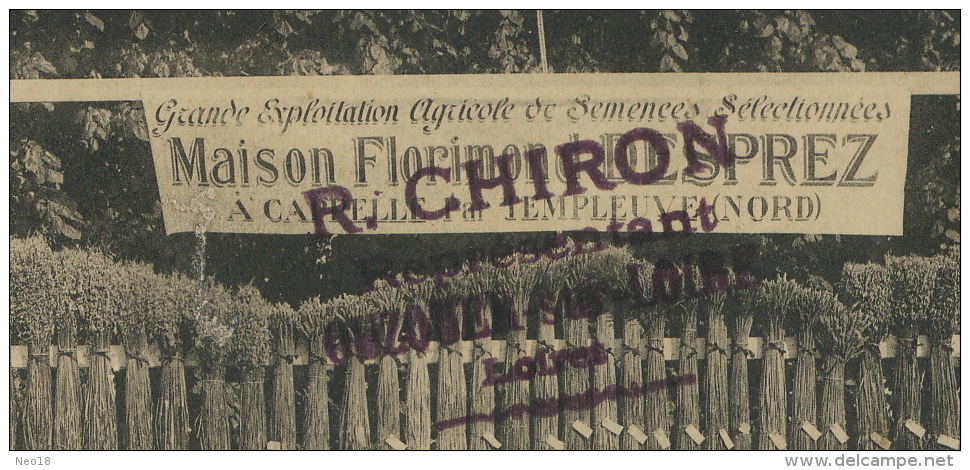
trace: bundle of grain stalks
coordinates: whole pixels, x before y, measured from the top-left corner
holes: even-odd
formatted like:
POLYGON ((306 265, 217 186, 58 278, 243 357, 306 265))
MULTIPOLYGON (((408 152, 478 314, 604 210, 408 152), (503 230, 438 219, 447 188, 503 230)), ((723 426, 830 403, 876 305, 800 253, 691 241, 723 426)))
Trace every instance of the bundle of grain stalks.
MULTIPOLYGON (((730 432, 728 372, 728 362, 730 355, 730 341, 725 316, 725 306, 727 295, 734 287, 734 274, 732 270, 720 264, 703 259, 696 268, 700 278, 696 288, 698 294, 704 298, 699 308, 707 329, 705 345, 705 372, 702 376, 700 401, 704 409, 702 413, 704 434, 706 438, 703 443, 704 450, 726 450, 735 448, 730 432)), ((715 257, 710 261, 722 261, 715 257)))
POLYGON ((640 262, 632 265, 631 281, 635 281, 640 293, 640 302, 642 306, 640 310, 641 321, 647 339, 644 370, 645 414, 644 423, 646 427, 642 430, 647 436, 645 443, 647 450, 670 449, 671 409, 666 385, 667 377, 664 348, 664 341, 666 330, 666 319, 671 307, 669 303, 660 302, 653 297, 653 292, 660 288, 666 292, 672 287, 659 273, 655 274, 655 267, 645 262, 640 262))
POLYGON ((789 330, 795 334, 797 343, 796 363, 791 408, 792 421, 789 423, 788 442, 792 450, 816 450, 816 435, 812 429, 817 426, 818 414, 816 399, 817 372, 816 365, 817 359, 815 335, 816 324, 823 308, 816 304, 818 297, 815 292, 802 288, 797 294, 795 304, 795 314, 789 317, 789 330))
POLYGON ((264 384, 265 386, 265 367, 270 363, 271 347, 270 320, 276 312, 273 305, 266 301, 253 285, 245 285, 239 289, 235 296, 234 317, 230 320, 234 331, 228 346, 229 351, 228 362, 234 364, 239 370, 242 381, 240 385, 240 407, 238 448, 242 450, 262 450, 268 446, 264 384))
MULTIPOLYGON (((588 252, 565 258, 562 269, 566 285, 566 312, 563 320, 564 340, 567 348, 585 348, 591 346, 589 318, 592 313, 591 292, 588 287, 593 283, 588 270, 592 257, 588 252)), ((589 449, 591 444, 589 440, 591 436, 588 430, 593 427, 590 397, 586 392, 592 388, 590 367, 576 367, 570 365, 563 367, 563 392, 566 397, 577 397, 575 410, 570 407, 565 408, 562 413, 562 424, 565 429, 565 438, 566 448, 570 450, 589 449)))
MULTIPOLYGON (((701 305, 702 313, 706 314, 707 336, 705 356, 705 372, 702 383, 702 402, 705 406, 703 429, 707 438, 703 444, 705 450, 724 450, 733 448, 734 444, 730 437, 729 412, 728 363, 730 347, 724 312, 726 293, 721 291, 707 294, 701 305)), ((726 290, 728 286, 718 286, 717 290, 726 290)), ((723 273, 712 273, 716 275, 723 273)))
MULTIPOLYGON (((729 435, 737 450, 748 450, 752 449, 751 418, 749 387, 748 359, 754 355, 748 347, 748 339, 752 330, 757 290, 750 288, 741 288, 733 292, 725 300, 724 310, 731 343, 728 378, 728 403, 731 410, 728 417, 729 427, 729 435)), ((734 286, 747 285, 747 280, 738 281, 736 274, 732 272, 728 276, 735 280, 734 286)))
POLYGON ((320 298, 316 297, 303 302, 299 307, 300 329, 309 340, 309 351, 307 379, 307 386, 303 393, 303 402, 305 406, 303 443, 302 448, 306 450, 330 450, 329 384, 332 367, 326 360, 326 349, 324 338, 326 325, 334 320, 332 304, 321 302, 320 298))
MULTIPOLYGON (((536 268, 541 273, 536 290, 539 294, 538 306, 539 310, 539 321, 536 351, 536 356, 540 362, 539 366, 556 372, 537 375, 532 381, 533 396, 536 403, 559 403, 559 372, 556 364, 549 359, 555 348, 556 331, 555 333, 556 318, 562 318, 562 313, 559 309, 559 297, 565 284, 559 269, 562 261, 545 259, 536 262, 536 268)), ((554 449, 561 446, 559 439, 560 435, 559 429, 560 423, 558 414, 545 414, 539 419, 532 419, 533 428, 532 432, 534 445, 539 449, 554 449)))
POLYGON ((233 333, 226 320, 232 317, 233 299, 230 293, 222 287, 207 280, 202 289, 201 301, 197 304, 192 321, 192 334, 195 348, 198 352, 201 366, 201 387, 202 401, 198 423, 195 427, 201 448, 205 450, 227 450, 231 449, 230 424, 230 413, 226 380, 226 362, 227 346, 233 333))
POLYGON ((326 344, 330 344, 337 350, 344 351, 339 355, 340 360, 345 361, 347 369, 342 400, 339 433, 339 448, 346 450, 367 450, 371 445, 371 431, 368 410, 367 388, 363 355, 353 353, 353 341, 345 319, 358 314, 354 312, 365 312, 370 306, 362 297, 345 295, 331 301, 335 317, 340 320, 328 322, 324 332, 326 344))
POLYGON ((819 348, 823 355, 822 376, 822 391, 819 410, 819 430, 822 434, 817 443, 820 450, 846 450, 848 440, 845 405, 845 367, 847 362, 860 354, 868 342, 866 331, 871 327, 871 317, 866 313, 857 309, 848 309, 831 293, 827 291, 814 290, 806 293, 807 301, 819 311, 818 322, 819 348))
POLYGON ((53 438, 54 449, 79 450, 83 448, 81 386, 80 374, 76 355, 78 343, 77 320, 78 314, 78 300, 81 294, 75 289, 82 283, 81 276, 87 275, 86 270, 81 270, 72 262, 75 258, 61 255, 57 257, 57 263, 55 280, 56 284, 51 293, 57 303, 55 321, 55 333, 57 340, 57 374, 56 381, 53 438))
POLYGON ((298 320, 295 312, 288 304, 278 304, 273 307, 269 318, 271 335, 275 349, 276 357, 273 366, 273 376, 271 392, 271 402, 269 426, 269 439, 280 443, 280 448, 284 450, 296 450, 296 413, 294 375, 294 367, 293 363, 296 356, 294 330, 298 320))
MULTIPOLYGON (((495 386, 485 385, 487 376, 485 362, 493 357, 491 345, 492 323, 492 294, 495 267, 476 267, 458 281, 465 283, 469 298, 468 304, 473 325, 472 369, 468 385, 470 409, 470 416, 488 416, 495 412, 495 386)), ((495 423, 491 420, 472 420, 469 424, 469 450, 484 450, 496 448, 496 443, 501 444, 495 435, 495 423)))
MULTIPOLYGON (((462 357, 461 344, 463 327, 464 303, 467 292, 467 285, 459 279, 468 275, 468 267, 464 266, 456 275, 447 280, 440 281, 436 291, 434 304, 436 313, 436 320, 440 330, 438 357, 438 376, 435 409, 437 422, 453 422, 467 416, 467 389, 462 357)), ((436 441, 438 450, 467 450, 466 425, 460 425, 437 431, 436 441)))
POLYGON ((955 365, 951 354, 953 350, 951 342, 952 335, 959 329, 959 307, 960 267, 958 257, 940 256, 934 259, 937 264, 937 269, 930 309, 927 313, 927 328, 929 343, 930 369, 929 373, 931 405, 927 418, 929 431, 934 443, 932 448, 944 450, 955 450, 959 448, 960 426, 960 412, 958 386, 955 371, 955 365))
MULTIPOLYGON (((605 361, 594 361, 592 379, 592 386, 602 391, 617 385, 616 366, 616 356, 619 351, 617 347, 615 321, 622 322, 633 315, 630 305, 634 297, 630 286, 628 268, 635 260, 627 249, 609 247, 591 254, 588 270, 590 279, 595 280, 587 288, 594 293, 593 304, 595 310, 593 330, 593 340, 599 343, 606 350, 605 361)), ((619 425, 618 401, 624 397, 617 397, 617 399, 605 399, 594 405, 591 418, 594 428, 592 447, 597 450, 616 449, 622 429, 619 425)))
MULTIPOLYGON (((680 343, 678 353, 678 377, 698 377, 697 343, 697 322, 698 312, 706 302, 706 299, 698 298, 700 282, 700 278, 697 268, 684 263, 680 268, 681 284, 681 295, 685 298, 674 306, 674 312, 680 332, 680 343)), ((675 429, 673 436, 673 443, 676 449, 687 450, 699 450, 703 442, 711 438, 700 433, 701 424, 698 387, 685 384, 683 380, 678 380, 681 385, 676 388, 675 429)))
MULTIPOLYGON (((389 447, 388 439, 403 439, 401 422, 402 410, 399 370, 399 351, 387 351, 379 358, 376 410, 376 430, 374 448, 385 449, 389 447)), ((377 327, 383 331, 377 332, 384 338, 390 338, 392 343, 391 349, 397 349, 403 326, 408 302, 403 289, 391 286, 385 280, 377 280, 374 284, 374 290, 367 296, 381 317, 386 319, 377 327)), ((371 334, 361 330, 359 334, 371 334)))
POLYGON ((28 344, 28 357, 24 417, 23 423, 26 450, 52 450, 52 428, 53 420, 50 360, 49 353, 54 331, 54 323, 59 301, 51 293, 56 286, 54 274, 55 256, 41 237, 22 240, 11 238, 11 270, 10 274, 11 298, 11 322, 21 340, 28 344))
POLYGON ((888 407, 879 342, 886 336, 889 319, 890 297, 889 273, 884 266, 872 263, 863 264, 847 263, 843 268, 840 284, 840 296, 847 305, 854 306, 856 310, 869 318, 869 327, 863 332, 868 342, 860 354, 859 367, 859 387, 856 397, 856 426, 858 434, 856 448, 862 450, 874 450, 888 447, 889 440, 888 407))
POLYGON ((125 382, 124 389, 126 444, 128 450, 154 450, 154 443, 151 388, 149 374, 147 326, 148 319, 167 307, 164 303, 165 299, 158 297, 156 276, 150 266, 142 264, 131 264, 124 267, 129 283, 120 287, 118 294, 130 301, 121 309, 118 321, 121 342, 126 354, 125 382))
POLYGON ((158 277, 156 288, 160 297, 164 299, 158 311, 148 320, 149 341, 158 345, 161 356, 161 368, 158 399, 155 418, 157 447, 161 450, 187 450, 189 445, 189 435, 191 428, 189 423, 186 378, 183 350, 185 346, 185 330, 188 318, 194 306, 195 284, 189 277, 178 273, 158 277))
MULTIPOLYGON (((642 346, 644 334, 644 329, 640 322, 640 311, 643 307, 637 303, 638 292, 633 291, 638 283, 631 282, 629 269, 635 264, 631 263, 626 266, 627 272, 627 288, 629 292, 629 299, 621 303, 625 313, 618 321, 622 323, 622 339, 618 349, 619 363, 618 385, 624 389, 630 391, 643 388, 643 366, 644 350, 642 346)), ((642 449, 647 437, 643 432, 646 428, 644 398, 631 393, 621 397, 619 403, 619 412, 625 431, 620 437, 620 450, 635 450, 642 449)))
POLYGON ((24 399, 24 390, 23 381, 18 370, 12 367, 10 368, 9 397, 9 449, 12 450, 22 448, 19 444, 21 435, 22 425, 22 406, 24 399))
MULTIPOLYGON (((496 293, 501 296, 507 309, 509 321, 506 342, 504 364, 506 372, 511 372, 520 359, 528 356, 526 349, 527 326, 526 319, 532 293, 539 281, 540 271, 532 264, 520 264, 515 254, 498 263, 505 267, 495 270, 494 282, 496 293)), ((516 450, 529 450, 531 442, 530 436, 531 418, 529 413, 512 413, 502 425, 502 440, 506 448, 516 450)), ((501 407, 507 410, 530 403, 529 381, 515 379, 502 384, 503 398, 501 407)))
POLYGON ((935 263, 930 259, 914 256, 899 257, 887 256, 886 265, 889 270, 892 293, 891 311, 894 322, 892 329, 897 340, 895 389, 893 394, 896 401, 894 408, 897 413, 897 422, 895 428, 894 449, 919 450, 924 447, 925 434, 922 423, 922 379, 917 360, 917 348, 919 327, 925 320, 931 308, 931 300, 936 272, 935 263))
POLYGON ((787 399, 785 372, 785 320, 793 313, 795 301, 800 287, 796 282, 785 278, 779 278, 773 281, 766 281, 762 286, 756 314, 760 316, 762 325, 765 329, 765 341, 759 400, 760 416, 760 428, 756 447, 760 450, 787 449, 786 433, 787 399))
POLYGON ((84 308, 79 311, 78 321, 84 340, 91 345, 91 355, 84 422, 85 448, 92 450, 114 450, 118 448, 118 428, 116 404, 115 374, 109 354, 113 335, 119 314, 131 300, 122 297, 120 286, 125 285, 129 281, 118 265, 102 254, 91 251, 65 251, 64 254, 78 257, 74 262, 89 273, 83 279, 84 283, 76 288, 80 291, 79 304, 84 308))
POLYGON ((435 287, 434 282, 430 280, 405 286, 404 291, 408 299, 408 358, 404 408, 404 436, 410 449, 419 450, 429 450, 431 446, 431 388, 427 352, 430 341, 430 304, 435 287))

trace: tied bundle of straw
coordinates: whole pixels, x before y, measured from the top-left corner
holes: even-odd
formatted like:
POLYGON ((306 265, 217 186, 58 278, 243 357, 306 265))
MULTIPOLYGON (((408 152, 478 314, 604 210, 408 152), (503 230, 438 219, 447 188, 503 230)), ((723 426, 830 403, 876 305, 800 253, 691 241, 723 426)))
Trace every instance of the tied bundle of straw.
POLYGON ((279 442, 282 450, 296 450, 296 412, 293 362, 296 356, 294 332, 294 327, 298 320, 294 311, 288 304, 278 304, 273 307, 273 311, 270 317, 270 325, 276 351, 277 357, 273 366, 273 376, 271 392, 271 410, 269 424, 269 440, 279 442))
MULTIPOLYGON (((606 362, 593 364, 593 386, 601 391, 616 387, 617 381, 615 349, 615 326, 613 313, 619 310, 621 303, 615 300, 606 298, 604 303, 603 310, 599 312, 595 319, 593 340, 601 343, 606 350, 606 362)), ((591 421, 595 424, 592 447, 595 450, 610 450, 617 449, 619 437, 613 430, 608 429, 611 424, 620 422, 617 403, 616 399, 607 398, 594 405, 591 421)))
MULTIPOLYGON (((643 368, 642 361, 644 353, 642 346, 644 331, 638 320, 631 315, 624 318, 622 328, 623 334, 620 348, 619 371, 618 381, 623 390, 632 390, 643 387, 643 368)), ((633 426, 640 430, 646 429, 644 399, 639 396, 623 395, 620 400, 620 414, 623 423, 628 431, 623 433, 620 437, 620 450, 638 450, 644 447, 629 430, 633 426)))
MULTIPOLYGON (((568 348, 587 347, 591 345, 589 318, 591 314, 590 293, 587 287, 591 284, 588 270, 592 256, 586 253, 564 259, 563 270, 568 302, 563 326, 565 343, 568 348)), ((562 422, 566 430, 566 448, 570 450, 590 449, 590 443, 585 435, 581 434, 576 426, 593 427, 590 397, 586 392, 591 389, 590 367, 579 368, 571 366, 563 366, 563 391, 565 396, 576 397, 576 409, 565 408, 562 413, 562 422)))
POLYGON ((208 282, 200 287, 201 292, 193 320, 195 347, 199 352, 202 372, 202 401, 199 419, 196 428, 200 445, 203 450, 227 450, 231 449, 230 430, 230 409, 228 405, 227 386, 225 379, 227 346, 233 333, 224 321, 230 317, 233 306, 233 300, 229 292, 220 286, 208 282))
POLYGON ((108 353, 110 346, 111 332, 102 330, 90 334, 92 353, 89 372, 87 413, 85 417, 85 435, 87 439, 86 449, 93 450, 116 450, 118 447, 116 402, 115 401, 114 371, 108 353))
POLYGON ((926 316, 930 309, 936 270, 934 263, 930 259, 913 256, 902 257, 886 256, 886 266, 889 271, 892 294, 891 310, 894 321, 893 330, 897 340, 895 389, 894 394, 896 401, 894 408, 898 414, 894 442, 894 449, 911 450, 921 450, 924 446, 924 437, 919 436, 906 425, 911 421, 919 425, 922 417, 922 379, 917 360, 917 346, 919 325, 925 321, 926 316))
POLYGON ((9 450, 20 450, 23 448, 19 445, 22 429, 21 425, 23 396, 24 392, 23 381, 17 369, 10 367, 10 383, 9 416, 9 450))
POLYGON ((662 289, 666 292, 673 286, 657 272, 654 266, 644 263, 637 263, 633 267, 637 284, 641 290, 640 295, 641 301, 646 307, 641 312, 641 321, 647 338, 644 371, 644 379, 646 399, 644 404, 646 412, 643 431, 647 434, 646 448, 651 450, 668 449, 671 424, 670 404, 666 385, 667 379, 664 346, 664 341, 666 330, 666 317, 670 310, 669 304, 658 303, 651 292, 662 289))
POLYGON ((858 437, 856 448, 860 450, 875 450, 883 448, 879 443, 889 438, 888 407, 879 343, 886 334, 890 297, 889 273, 884 266, 871 263, 864 264, 846 263, 843 268, 840 285, 841 297, 848 305, 854 305, 859 312, 868 316, 870 325, 864 333, 868 342, 860 354, 859 367, 859 387, 856 397, 856 417, 858 437))
MULTIPOLYGON (((390 447, 385 441, 389 437, 403 439, 401 418, 403 414, 400 385, 398 351, 386 351, 379 359, 376 410, 376 423, 375 448, 384 449, 390 447)), ((407 298, 401 288, 389 286, 384 280, 377 280, 374 285, 375 289, 369 294, 378 312, 387 318, 383 326, 383 338, 390 338, 394 346, 398 346, 397 342, 400 336, 407 305, 407 298)))
POLYGON ((81 384, 76 353, 78 344, 77 321, 77 299, 80 293, 76 291, 77 285, 81 283, 80 276, 85 275, 85 271, 78 270, 73 257, 63 255, 58 257, 58 266, 56 280, 57 284, 52 293, 59 304, 56 311, 55 322, 55 332, 57 339, 57 371, 55 397, 53 444, 54 449, 79 450, 83 448, 82 435, 82 421, 81 384))
POLYGON ((91 347, 92 351, 87 390, 87 403, 84 421, 85 448, 91 450, 116 450, 118 446, 118 429, 114 370, 108 353, 119 313, 128 300, 121 298, 121 287, 129 281, 116 264, 100 253, 86 252, 72 252, 79 258, 76 262, 91 274, 84 277, 84 285, 78 286, 78 291, 83 293, 78 301, 83 309, 79 315, 79 324, 91 347))
MULTIPOLYGON (((347 353, 346 360, 347 369, 341 406, 339 448, 346 450, 366 450, 371 444, 371 433, 368 410, 367 388, 363 355, 347 353)), ((357 296, 343 296, 332 301, 334 313, 339 320, 327 324, 326 336, 333 347, 347 351, 352 350, 351 339, 344 319, 367 308, 362 298, 357 296)))
POLYGON ((177 273, 159 277, 156 286, 159 297, 163 299, 157 311, 149 318, 147 324, 149 340, 159 346, 162 361, 160 377, 159 394, 155 417, 156 429, 155 433, 157 446, 160 450, 188 450, 190 426, 189 424, 186 374, 183 356, 185 320, 193 308, 194 286, 192 280, 183 275, 177 273))
MULTIPOLYGON (((697 348, 697 317, 704 301, 691 295, 699 294, 700 276, 696 268, 685 263, 681 268, 683 286, 682 290, 687 298, 676 304, 675 308, 681 333, 679 351, 678 371, 680 377, 697 377, 698 371, 697 348)), ((675 448, 683 450, 699 450, 703 442, 696 436, 691 436, 688 430, 692 428, 696 430, 701 429, 700 417, 699 394, 696 386, 682 384, 676 388, 676 429, 673 435, 673 443, 675 448)), ((709 441, 711 436, 701 437, 709 441)))
POLYGON ((824 356, 822 370, 823 382, 819 413, 819 430, 823 432, 817 443, 820 450, 846 450, 847 444, 845 398, 845 366, 848 361, 858 355, 868 342, 865 332, 871 325, 871 316, 856 309, 849 310, 831 292, 812 290, 805 293, 807 300, 819 310, 819 347, 824 356))
POLYGON ((733 441, 726 441, 721 434, 730 436, 728 370, 729 344, 727 327, 725 321, 724 308, 726 293, 718 292, 707 296, 702 306, 707 322, 706 368, 703 383, 703 395, 706 408, 704 415, 704 427, 707 438, 703 444, 705 450, 727 450, 729 445, 734 446, 733 441))
POLYGON ((434 281, 427 280, 404 288, 409 301, 408 316, 408 338, 409 346, 404 408, 404 435, 410 449, 421 450, 429 450, 431 446, 431 385, 428 367, 427 348, 429 343, 430 323, 429 315, 430 309, 429 305, 434 289, 434 281))
POLYGON ((944 450, 954 450, 951 445, 945 445, 946 438, 960 439, 960 412, 958 387, 952 355, 951 337, 959 325, 959 304, 960 270, 959 259, 940 256, 935 259, 938 267, 927 321, 929 345, 929 373, 931 405, 928 415, 928 429, 932 436, 936 437, 934 448, 944 450))
MULTIPOLYGON (((471 377, 468 387, 469 392, 470 416, 490 416, 495 410, 495 386, 485 385, 487 376, 484 362, 493 356, 491 351, 492 317, 493 319, 490 295, 493 288, 492 281, 495 275, 493 267, 475 269, 460 280, 466 284, 465 290, 469 293, 469 306, 473 323, 474 334, 473 338, 472 367, 471 377)), ((487 419, 475 419, 469 423, 469 450, 485 450, 492 449, 486 438, 495 435, 494 421, 487 419)))
POLYGON ((154 450, 151 389, 149 375, 149 363, 146 357, 147 345, 146 334, 142 328, 135 331, 131 328, 124 334, 123 340, 127 358, 125 374, 125 421, 127 433, 127 450, 154 450))
POLYGON ((759 399, 760 411, 760 431, 758 435, 757 446, 759 450, 783 449, 787 447, 786 435, 787 397, 785 371, 785 319, 793 313, 794 303, 800 287, 797 283, 786 278, 779 278, 773 281, 766 281, 760 290, 760 295, 758 313, 766 324, 764 356, 759 399))
MULTIPOLYGON (((464 300, 467 293, 466 284, 453 277, 451 280, 443 281, 436 293, 435 302, 440 334, 438 356, 438 376, 435 409, 437 415, 436 422, 460 420, 467 415, 467 399, 465 375, 462 360, 461 343, 463 327, 464 300)), ((460 425, 438 431, 436 441, 438 450, 467 450, 466 425, 460 425)), ((456 275, 460 277, 468 275, 467 265, 456 275)))
MULTIPOLYGON (((619 350, 619 360, 620 364, 618 382, 622 389, 630 391, 643 388, 643 364, 644 350, 642 346, 644 333, 640 320, 640 309, 642 309, 642 288, 638 272, 644 265, 631 259, 623 267, 623 284, 625 291, 625 299, 621 301, 623 305, 623 314, 617 321, 622 324, 622 338, 619 350)), ((644 399, 640 396, 622 395, 619 402, 620 415, 627 430, 620 437, 620 450, 641 450, 644 446, 630 430, 635 429, 642 431, 646 429, 644 399)))
POLYGON ((143 264, 133 264, 126 267, 129 283, 120 294, 131 300, 122 310, 119 317, 119 326, 121 341, 126 353, 125 386, 125 426, 128 450, 154 450, 151 388, 149 374, 147 328, 147 319, 163 308, 159 304, 165 300, 157 297, 157 281, 151 267, 143 264))
POLYGON ((229 343, 229 362, 234 363, 239 369, 242 380, 240 391, 239 433, 238 446, 240 450, 261 450, 267 447, 267 429, 264 387, 265 383, 265 367, 269 364, 271 352, 270 322, 276 312, 273 305, 266 301, 255 286, 250 284, 240 288, 235 297, 235 316, 232 320, 233 334, 229 343))
MULTIPOLYGON (((729 364, 728 401, 730 409, 729 418, 729 433, 736 450, 750 450, 752 446, 748 362, 753 353, 748 347, 748 339, 751 333, 757 293, 756 289, 745 288, 735 291, 725 299, 725 309, 728 331, 731 341, 731 352, 729 364)), ((737 275, 729 271, 729 278, 737 280, 737 275)), ((747 285, 743 282, 735 282, 734 286, 747 285)))
POLYGON ((11 319, 21 338, 28 346, 28 357, 24 417, 24 433, 26 450, 52 450, 53 399, 49 352, 54 331, 54 322, 59 302, 51 293, 56 286, 54 275, 55 256, 40 237, 25 240, 11 239, 11 319))
MULTIPOLYGON (((590 279, 594 281, 588 288, 595 293, 594 307, 599 309, 595 316, 593 331, 593 341, 600 343, 606 350, 606 361, 593 361, 592 386, 602 391, 617 385, 615 348, 616 340, 615 320, 621 321, 631 316, 629 302, 633 299, 627 267, 635 261, 627 249, 608 247, 600 251, 590 254, 591 258, 588 268, 590 279)), ((593 408, 591 418, 594 428, 592 447, 596 450, 617 449, 619 437, 610 427, 619 422, 617 399, 600 400, 593 408)))
POLYGON ((789 318, 791 331, 795 332, 798 346, 796 357, 795 373, 791 407, 792 420, 789 424, 788 442, 792 450, 816 450, 816 440, 809 434, 810 426, 816 426, 818 417, 816 399, 817 372, 816 367, 817 358, 815 336, 814 332, 822 307, 816 304, 819 296, 807 289, 800 289, 796 295, 795 306, 795 314, 789 318))
MULTIPOLYGON (((526 318, 532 292, 539 280, 540 272, 533 264, 520 264, 516 262, 517 257, 513 254, 509 259, 503 260, 500 264, 509 266, 495 270, 494 282, 497 293, 503 297, 508 310, 509 321, 504 362, 506 371, 510 373, 521 357, 527 357, 526 348, 527 329, 526 318)), ((529 450, 531 441, 530 437, 531 417, 529 413, 511 413, 502 425, 503 433, 503 447, 514 450, 529 450)), ((529 381, 514 379, 503 384, 503 397, 502 408, 508 410, 530 403, 529 381)))
POLYGON ((306 450, 330 450, 329 382, 332 366, 327 362, 324 341, 324 326, 335 319, 332 304, 321 302, 319 296, 302 302, 299 309, 300 328, 309 340, 309 361, 307 376, 307 386, 303 393, 305 406, 304 421, 304 438, 302 448, 306 450))
MULTIPOLYGON (((535 264, 541 275, 536 289, 539 294, 539 319, 536 355, 540 368, 555 371, 555 373, 539 374, 532 381, 533 396, 536 403, 559 403, 559 385, 557 364, 550 360, 550 356, 554 351, 556 318, 562 318, 562 314, 557 315, 560 294, 565 284, 559 272, 560 260, 543 259, 535 264)), ((559 440, 559 417, 557 413, 543 413, 541 417, 537 417, 532 420, 533 444, 539 449, 552 449, 550 437, 559 440)))

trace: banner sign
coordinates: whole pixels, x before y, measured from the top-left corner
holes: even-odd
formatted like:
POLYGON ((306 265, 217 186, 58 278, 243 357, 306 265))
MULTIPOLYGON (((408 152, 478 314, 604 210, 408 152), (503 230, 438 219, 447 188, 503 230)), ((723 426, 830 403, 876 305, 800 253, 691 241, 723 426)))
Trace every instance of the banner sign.
POLYGON ((561 75, 372 76, 235 79, 173 79, 179 85, 142 91, 167 233, 190 231, 293 234, 447 233, 586 230, 609 231, 712 231, 728 233, 798 233, 902 235, 910 92, 875 74, 786 74, 783 81, 766 74, 569 74, 561 75))

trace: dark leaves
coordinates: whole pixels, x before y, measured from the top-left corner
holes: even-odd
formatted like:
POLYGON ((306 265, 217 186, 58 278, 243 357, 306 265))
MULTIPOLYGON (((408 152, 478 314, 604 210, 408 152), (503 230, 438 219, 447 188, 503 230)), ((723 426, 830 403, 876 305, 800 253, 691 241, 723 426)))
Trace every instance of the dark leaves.
POLYGON ((20 218, 30 221, 30 225, 24 227, 28 233, 38 230, 51 235, 61 235, 71 239, 78 239, 82 236, 79 227, 85 222, 75 202, 60 189, 64 179, 61 160, 34 141, 23 139, 11 149, 10 176, 10 184, 12 212, 20 218))

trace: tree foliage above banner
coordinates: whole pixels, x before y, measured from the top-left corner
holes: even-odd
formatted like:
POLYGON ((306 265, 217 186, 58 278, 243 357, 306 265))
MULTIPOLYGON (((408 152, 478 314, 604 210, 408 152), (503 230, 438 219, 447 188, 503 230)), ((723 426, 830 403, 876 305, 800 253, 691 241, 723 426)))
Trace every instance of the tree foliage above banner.
MULTIPOLYGON (((519 11, 253 11, 60 11, 11 11, 10 16, 10 79, 296 75, 527 73, 541 72, 536 11, 519 11)), ((950 71, 960 69, 960 12, 939 11, 570 11, 544 11, 549 72, 777 72, 950 71)), ((39 103, 11 106, 10 149, 11 231, 16 237, 43 232, 53 244, 99 245, 123 258, 152 262, 158 269, 190 271, 196 243, 191 235, 165 237, 141 104, 135 103, 39 103)), ((469 236, 399 236, 329 239, 313 236, 209 236, 206 268, 227 283, 253 283, 271 298, 292 301, 358 289, 379 275, 406 270, 437 270, 473 256, 501 256, 523 246, 541 248, 555 241, 550 235, 498 234, 469 236)), ((896 240, 824 236, 754 236, 775 270, 832 279, 825 267, 841 257, 880 259, 887 251, 933 253, 959 244, 959 100, 955 97, 914 99, 906 209, 906 236, 896 240)), ((741 236, 714 236, 715 243, 736 243, 741 236)))

